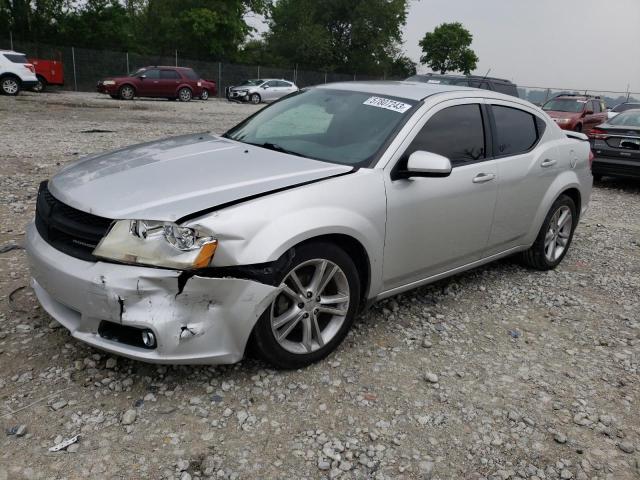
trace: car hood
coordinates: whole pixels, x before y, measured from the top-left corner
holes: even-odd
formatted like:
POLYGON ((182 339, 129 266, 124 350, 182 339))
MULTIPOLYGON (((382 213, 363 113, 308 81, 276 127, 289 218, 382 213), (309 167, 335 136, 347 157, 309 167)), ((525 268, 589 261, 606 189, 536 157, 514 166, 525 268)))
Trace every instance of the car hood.
POLYGON ((566 118, 573 119, 578 118, 581 114, 582 113, 567 112, 557 111, 545 110, 545 114, 546 113, 552 118, 566 118))
POLYGON ((230 89, 234 91, 242 90, 246 90, 250 91, 255 90, 259 88, 259 86, 235 86, 230 89))
POLYGON ((258 195, 350 172, 353 167, 314 160, 249 145, 206 133, 175 137, 125 148, 112 152, 88 157, 64 168, 50 180, 49 189, 58 200, 80 210, 111 219, 137 219, 174 221, 197 212, 258 195))

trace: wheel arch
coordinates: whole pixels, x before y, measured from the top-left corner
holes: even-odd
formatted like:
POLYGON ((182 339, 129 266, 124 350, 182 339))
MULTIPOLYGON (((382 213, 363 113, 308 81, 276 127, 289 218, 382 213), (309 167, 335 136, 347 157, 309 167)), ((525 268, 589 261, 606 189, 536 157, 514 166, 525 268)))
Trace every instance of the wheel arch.
POLYGON ((137 89, 135 85, 133 83, 129 82, 125 82, 118 86, 118 92, 120 92, 120 90, 126 86, 128 86, 132 88, 135 94, 137 93, 137 89))
POLYGON ((579 220, 580 217, 582 201, 581 194, 579 190, 575 187, 570 187, 572 188, 568 188, 559 194, 557 198, 558 198, 562 195, 566 195, 573 200, 576 207, 576 212, 579 220))
POLYGON ((361 287, 361 307, 365 305, 371 282, 371 265, 369 256, 363 244, 358 240, 352 236, 342 233, 331 233, 316 236, 306 239, 292 247, 294 249, 303 245, 314 243, 330 243, 335 245, 345 251, 354 262, 359 276, 361 287))

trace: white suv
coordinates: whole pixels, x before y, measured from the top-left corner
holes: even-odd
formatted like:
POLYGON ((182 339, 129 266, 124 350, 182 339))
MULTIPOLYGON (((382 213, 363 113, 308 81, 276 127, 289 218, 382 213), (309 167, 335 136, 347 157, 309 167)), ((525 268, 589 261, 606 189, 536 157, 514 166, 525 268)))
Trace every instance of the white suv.
POLYGON ((29 88, 35 86, 38 82, 35 72, 35 67, 29 62, 24 54, 9 50, 0 50, 0 90, 3 94, 10 95, 17 95, 22 88, 29 88))

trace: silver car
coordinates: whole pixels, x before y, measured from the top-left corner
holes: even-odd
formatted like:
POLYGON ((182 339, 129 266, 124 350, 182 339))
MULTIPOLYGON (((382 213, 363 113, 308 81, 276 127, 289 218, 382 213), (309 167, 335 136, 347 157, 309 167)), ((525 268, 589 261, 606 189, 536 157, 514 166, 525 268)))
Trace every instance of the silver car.
POLYGON ((247 102, 258 104, 262 102, 272 102, 300 89, 293 83, 283 79, 251 79, 245 81, 240 85, 229 88, 227 95, 228 100, 247 102))
POLYGON ((578 221, 587 208, 591 193, 590 148, 583 134, 562 131, 544 112, 523 100, 493 92, 460 87, 400 82, 353 82, 308 88, 264 109, 219 137, 208 133, 170 138, 93 156, 68 166, 39 188, 35 222, 28 226, 27 245, 35 292, 43 308, 78 339, 103 350, 152 363, 229 363, 241 360, 249 343, 263 359, 280 368, 298 368, 325 357, 341 343, 359 312, 376 301, 515 253, 532 269, 553 270, 567 253, 578 221))

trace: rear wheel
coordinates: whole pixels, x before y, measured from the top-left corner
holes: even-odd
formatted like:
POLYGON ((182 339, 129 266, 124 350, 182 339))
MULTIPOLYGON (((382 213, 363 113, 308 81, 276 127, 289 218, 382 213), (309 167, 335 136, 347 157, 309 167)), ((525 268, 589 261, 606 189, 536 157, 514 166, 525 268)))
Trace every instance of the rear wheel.
POLYGON ((551 270, 558 266, 569 249, 578 220, 575 203, 571 198, 562 194, 554 203, 548 213, 537 237, 531 248, 522 254, 522 260, 527 266, 539 270, 551 270))
POLYGON ((131 100, 133 99, 135 95, 135 91, 133 87, 129 85, 123 85, 119 90, 119 97, 124 100, 131 100))
POLYGON ((37 92, 43 92, 46 88, 47 83, 45 78, 39 75, 37 77, 37 83, 32 87, 32 91, 37 92))
POLYGON ((279 368, 292 369, 304 367, 325 357, 341 343, 351 326, 358 310, 360 295, 360 280, 355 264, 342 249, 330 243, 309 243, 295 249, 293 258, 277 277, 280 292, 258 321, 252 335, 257 352, 263 359, 279 368))
POLYGON ((178 92, 178 99, 182 102, 187 102, 191 101, 192 97, 192 93, 190 89, 186 87, 182 87, 178 92))
POLYGON ((203 89, 203 90, 200 96, 200 99, 205 101, 208 100, 209 96, 209 93, 207 89, 203 89))
POLYGON ((17 95, 20 91, 21 86, 19 79, 13 76, 4 76, 0 81, 0 88, 4 94, 8 95, 13 96, 17 95))

